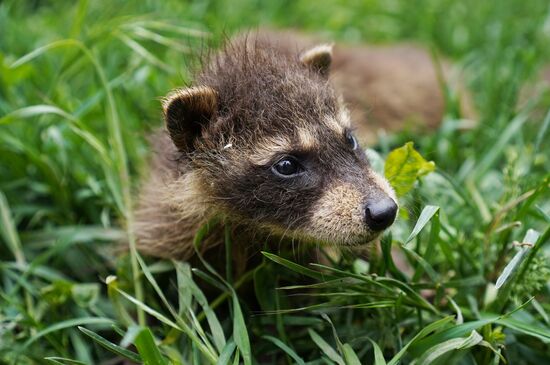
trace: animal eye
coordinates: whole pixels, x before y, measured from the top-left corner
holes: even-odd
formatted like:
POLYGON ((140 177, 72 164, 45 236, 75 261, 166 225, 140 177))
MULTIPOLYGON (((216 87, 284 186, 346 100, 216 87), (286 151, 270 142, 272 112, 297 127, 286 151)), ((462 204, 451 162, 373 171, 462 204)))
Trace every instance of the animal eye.
POLYGON ((281 159, 272 166, 272 170, 278 175, 285 177, 289 177, 301 172, 302 168, 296 159, 292 157, 286 157, 281 159))
POLYGON ((346 135, 346 140, 349 146, 354 150, 358 148, 358 143, 355 137, 351 132, 347 132, 346 135))

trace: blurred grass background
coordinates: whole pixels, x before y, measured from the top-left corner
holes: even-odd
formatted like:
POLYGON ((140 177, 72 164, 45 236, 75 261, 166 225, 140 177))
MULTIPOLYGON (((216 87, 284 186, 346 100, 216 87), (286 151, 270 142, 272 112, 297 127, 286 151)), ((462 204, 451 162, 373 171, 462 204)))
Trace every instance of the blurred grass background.
MULTIPOLYGON (((298 29, 346 43, 389 43, 401 41, 421 43, 439 56, 451 58, 463 68, 480 118, 476 128, 460 131, 461 119, 451 105, 441 128, 432 135, 399 134, 382 139, 375 149, 383 156, 406 140, 414 140, 425 157, 436 162, 438 169, 403 200, 411 215, 394 227, 385 242, 400 246, 406 239, 425 204, 440 206, 440 228, 432 247, 428 233, 414 238, 411 252, 404 250, 417 272, 411 276, 393 271, 386 254, 372 258, 366 273, 393 276, 419 293, 425 288, 438 288, 433 309, 426 313, 391 292, 392 302, 365 309, 349 309, 353 305, 369 303, 378 295, 368 288, 350 286, 346 295, 328 284, 309 305, 326 303, 335 328, 344 343, 350 343, 362 363, 373 363, 372 337, 388 360, 427 324, 454 312, 453 302, 468 322, 481 319, 484 312, 504 314, 535 295, 535 299, 516 314, 516 320, 532 327, 521 331, 511 325, 487 324, 478 329, 485 341, 513 364, 550 362, 548 314, 550 310, 548 242, 550 147, 548 135, 550 94, 539 73, 549 63, 550 9, 547 0, 473 1, 432 0, 412 1, 161 1, 27 1, 5 0, 0 3, 0 199, 1 218, 0 363, 42 363, 45 356, 60 356, 90 363, 110 362, 115 356, 74 327, 86 324, 117 344, 133 322, 122 314, 135 308, 108 291, 102 280, 115 273, 117 287, 133 294, 132 259, 113 254, 113 243, 125 236, 123 223, 131 214, 131 196, 148 155, 146 134, 161 124, 159 99, 171 89, 191 81, 191 72, 203 50, 235 32, 261 26, 298 29), (542 235, 524 262, 507 293, 498 292, 500 305, 486 306, 494 282, 518 250, 511 242, 521 241, 529 228, 542 235), (437 277, 419 273, 419 261, 423 271, 437 273, 437 277), (414 254, 427 257, 425 261, 416 260, 414 254), (426 248, 441 247, 430 255, 426 248), (108 327, 113 319, 118 327, 108 327)), ((336 363, 306 330, 312 327, 337 349, 343 351, 318 312, 272 316, 250 316, 243 301, 254 356, 262 363, 300 362, 274 341, 259 338, 265 335, 275 336, 306 360, 316 363, 336 363)), ((163 324, 148 317, 155 338, 163 341, 159 350, 176 363, 206 363, 197 341, 175 336, 163 324)), ((502 361, 488 348, 465 349, 453 362, 487 364, 502 361)), ((267 260, 255 280, 275 276, 299 283, 299 277, 267 260)), ((167 277, 168 291, 174 290, 174 271, 170 263, 154 263, 150 272, 167 277)), ((154 309, 163 308, 148 282, 142 300, 154 309)), ((234 317, 220 320, 226 336, 230 336, 234 317)), ((342 269, 354 271, 358 263, 352 259, 339 264, 342 269)), ((417 351, 403 361, 423 355, 417 351)), ((284 292, 275 296, 284 302, 284 292)))

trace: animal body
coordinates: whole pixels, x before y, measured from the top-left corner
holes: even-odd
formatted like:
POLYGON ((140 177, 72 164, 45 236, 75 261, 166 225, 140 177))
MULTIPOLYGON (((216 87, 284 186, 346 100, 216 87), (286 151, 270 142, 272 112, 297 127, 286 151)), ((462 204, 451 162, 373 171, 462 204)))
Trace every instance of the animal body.
MULTIPOLYGON (((172 91, 163 101, 165 128, 152 137, 153 152, 149 174, 142 186, 136 214, 135 230, 139 249, 148 254, 169 258, 188 259, 194 254, 193 238, 199 227, 215 218, 233 235, 233 255, 245 258, 258 249, 255 244, 303 246, 312 243, 326 243, 344 246, 358 246, 372 241, 395 220, 398 208, 395 195, 387 180, 372 170, 359 142, 371 139, 372 131, 368 119, 372 114, 373 126, 395 128, 399 121, 410 115, 422 119, 428 124, 436 124, 443 114, 443 99, 432 63, 426 53, 414 48, 386 48, 378 50, 350 50, 333 54, 331 45, 309 46, 309 39, 290 40, 283 36, 267 32, 236 39, 208 61, 196 76, 193 86, 172 91), (332 86, 331 67, 335 70, 336 89, 332 86), (354 103, 351 112, 346 105, 346 97, 354 103)), ((207 250, 223 242, 223 228, 218 227, 205 238, 203 248, 207 250)))

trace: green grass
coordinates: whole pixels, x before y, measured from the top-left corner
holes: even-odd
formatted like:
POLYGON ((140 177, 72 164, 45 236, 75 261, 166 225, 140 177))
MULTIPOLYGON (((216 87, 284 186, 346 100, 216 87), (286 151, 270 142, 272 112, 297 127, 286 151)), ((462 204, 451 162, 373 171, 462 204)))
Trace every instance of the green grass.
POLYGON ((137 2, 109 1, 48 2, 4 0, 0 4, 0 363, 108 364, 126 359, 149 364, 179 363, 354 364, 440 363, 467 364, 550 364, 550 189, 550 95, 547 84, 540 87, 539 69, 550 62, 550 8, 546 0, 473 1, 434 0, 412 1, 257 1, 137 2), (400 198, 405 213, 366 261, 348 254, 332 266, 299 265, 280 253, 264 253, 264 263, 235 281, 208 270, 193 270, 185 263, 143 260, 132 250, 126 255, 116 253, 116 243, 125 238, 132 223, 132 197, 149 152, 145 136, 161 123, 159 97, 190 80, 193 67, 207 44, 216 44, 223 35, 258 25, 300 28, 346 42, 419 42, 462 66, 479 115, 476 127, 464 130, 450 89, 448 111, 440 129, 430 135, 399 134, 383 137, 373 149, 384 159, 391 150, 411 140, 425 158, 438 166, 400 198), (389 254, 393 250, 403 256, 411 270, 402 273, 389 254), (238 288, 255 286, 255 298, 238 288), (260 303, 262 312, 251 312, 251 301, 260 303))

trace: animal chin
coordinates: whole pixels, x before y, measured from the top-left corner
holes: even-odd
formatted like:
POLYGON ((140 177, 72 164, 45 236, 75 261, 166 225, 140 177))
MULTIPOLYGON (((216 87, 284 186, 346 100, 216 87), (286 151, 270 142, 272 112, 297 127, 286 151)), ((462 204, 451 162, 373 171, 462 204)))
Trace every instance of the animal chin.
POLYGON ((372 233, 367 233, 363 235, 352 237, 347 240, 342 242, 341 245, 344 246, 361 246, 369 244, 376 240, 381 234, 381 232, 376 232, 374 233, 370 232, 372 233))
POLYGON ((350 235, 343 235, 339 237, 338 235, 332 235, 329 237, 323 234, 317 234, 313 232, 308 232, 299 234, 300 237, 305 241, 317 244, 334 246, 351 247, 356 247, 366 245, 374 241, 380 236, 381 232, 366 232, 358 234, 350 235))

